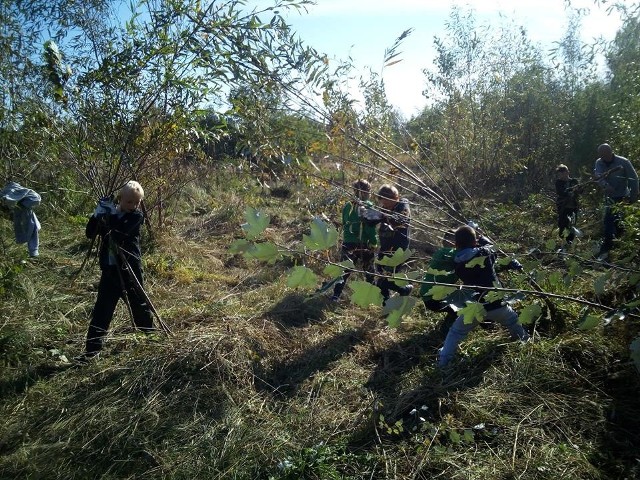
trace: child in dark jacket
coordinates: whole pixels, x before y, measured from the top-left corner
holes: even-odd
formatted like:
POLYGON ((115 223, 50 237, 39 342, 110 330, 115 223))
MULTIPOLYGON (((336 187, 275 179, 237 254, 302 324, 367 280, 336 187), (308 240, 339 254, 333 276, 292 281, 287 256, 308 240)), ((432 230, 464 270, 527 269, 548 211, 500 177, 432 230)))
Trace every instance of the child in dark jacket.
POLYGON ((556 169, 556 177, 555 187, 557 195, 556 203, 558 215, 558 220, 559 236, 567 241, 567 245, 571 245, 578 231, 574 226, 577 220, 578 210, 578 179, 570 177, 570 173, 568 167, 561 163, 556 169))
MULTIPOLYGON (((373 260, 378 242, 375 223, 370 223, 367 219, 367 210, 372 210, 373 204, 369 199, 371 192, 371 185, 366 179, 360 179, 353 184, 354 193, 357 200, 347 202, 342 210, 343 240, 341 254, 341 261, 352 260, 354 264, 359 263, 365 274, 366 281, 373 283, 374 279, 373 273, 373 260)), ((337 302, 352 271, 346 270, 343 275, 341 280, 335 284, 331 300, 337 302)))
POLYGON ((96 303, 93 309, 86 341, 85 359, 95 356, 101 349, 118 301, 121 297, 129 303, 135 326, 142 331, 149 332, 154 329, 151 310, 141 291, 143 282, 140 241, 140 232, 144 219, 139 207, 145 193, 138 182, 129 181, 121 190, 119 205, 115 207, 112 203, 101 201, 86 225, 86 236, 91 239, 101 236, 99 259, 101 274, 96 303), (138 280, 138 287, 132 275, 138 280))
MULTIPOLYGON (((477 294, 477 301, 482 303, 486 312, 485 319, 500 323, 510 332, 512 338, 527 342, 530 336, 518 321, 518 315, 509 305, 503 304, 501 300, 497 300, 490 302, 483 302, 484 295, 493 287, 501 287, 495 269, 497 254, 491 245, 479 246, 475 230, 467 225, 457 228, 455 233, 456 253, 454 258, 455 272, 464 285, 486 287, 488 290, 480 290, 477 294), (484 259, 482 265, 474 264, 471 268, 468 264, 475 259, 484 259)), ((439 356, 438 363, 440 367, 446 366, 454 356, 459 344, 479 323, 476 319, 466 325, 464 321, 464 316, 459 316, 450 328, 439 356)), ((522 266, 515 259, 506 267, 521 270, 522 266)))
MULTIPOLYGON (((410 240, 409 236, 410 232, 409 226, 411 217, 409 203, 406 198, 400 198, 398 190, 394 186, 386 184, 381 186, 377 194, 382 215, 380 221, 379 233, 380 243, 380 249, 378 255, 378 259, 393 255, 395 251, 401 248, 404 250, 408 249, 410 240)), ((380 276, 377 280, 377 285, 381 291, 384 303, 389 299, 391 290, 398 292, 402 296, 408 296, 414 287, 410 284, 402 287, 384 276, 380 276)), ((394 268, 378 264, 377 273, 384 275, 392 275, 404 269, 404 263, 394 268)))

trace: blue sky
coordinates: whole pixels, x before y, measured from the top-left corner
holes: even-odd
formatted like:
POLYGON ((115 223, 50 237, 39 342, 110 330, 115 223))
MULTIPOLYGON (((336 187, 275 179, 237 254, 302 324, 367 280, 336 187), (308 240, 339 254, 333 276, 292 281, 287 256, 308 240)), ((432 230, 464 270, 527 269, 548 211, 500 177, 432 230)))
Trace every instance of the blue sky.
MULTIPOLYGON (((350 56, 363 71, 367 67, 378 73, 382 71, 389 100, 407 117, 419 112, 426 102, 421 93, 424 87, 423 69, 430 67, 434 57, 433 37, 445 35, 445 24, 453 4, 474 9, 478 23, 500 22, 499 13, 503 14, 517 24, 525 26, 531 40, 547 48, 562 38, 568 23, 564 0, 469 0, 465 1, 433 0, 317 0, 317 4, 308 7, 308 14, 293 13, 286 16, 288 22, 306 43, 327 54, 330 59, 345 59, 350 56), (402 62, 382 70, 384 51, 392 46, 396 38, 405 30, 413 27, 413 33, 404 40, 400 49, 402 62)), ((620 24, 619 15, 609 14, 593 0, 571 0, 572 6, 589 9, 589 15, 582 20, 583 40, 590 41, 595 37, 613 38, 620 24)))

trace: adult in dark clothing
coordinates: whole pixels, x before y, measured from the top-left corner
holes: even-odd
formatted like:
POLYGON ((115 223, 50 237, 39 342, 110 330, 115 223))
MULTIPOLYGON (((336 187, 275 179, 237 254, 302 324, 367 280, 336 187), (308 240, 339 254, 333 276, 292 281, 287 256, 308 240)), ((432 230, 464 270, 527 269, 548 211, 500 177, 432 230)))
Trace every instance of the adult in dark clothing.
MULTIPOLYGON (((379 232, 380 247, 378 255, 379 260, 387 256, 392 256, 400 247, 404 250, 408 249, 410 241, 410 230, 409 226, 411 217, 409 203, 406 198, 400 198, 397 188, 391 185, 386 184, 381 186, 377 194, 381 213, 379 232)), ((414 287, 410 284, 402 287, 384 276, 378 276, 377 285, 380 289, 385 303, 389 299, 391 290, 397 292, 402 296, 408 296, 414 287)), ((377 264, 377 272, 382 275, 391 276, 405 269, 405 264, 398 265, 395 268, 377 264)))
POLYGON ((607 144, 603 144, 598 147, 598 153, 600 157, 596 160, 594 168, 594 176, 604 193, 605 197, 605 213, 603 222, 604 232, 604 238, 597 256, 601 260, 608 260, 609 252, 613 246, 613 241, 623 233, 623 218, 619 207, 623 202, 634 203, 638 200, 639 187, 637 173, 629 160, 613 153, 611 146, 607 144))
MULTIPOLYGON (((484 319, 497 322, 507 328, 513 338, 526 342, 530 336, 518 321, 518 314, 508 305, 499 300, 488 302, 483 301, 485 295, 492 287, 499 287, 500 283, 495 270, 497 255, 492 245, 479 246, 475 230, 467 225, 457 228, 455 235, 456 244, 455 267, 455 272, 464 285, 483 287, 488 289, 477 292, 476 300, 482 303, 486 313, 484 319), (482 264, 476 264, 477 260, 482 258, 482 264), (473 266, 468 265, 474 260, 473 266)), ((463 314, 455 320, 449 331, 439 355, 438 364, 441 368, 446 366, 454 356, 459 344, 479 323, 475 317, 471 323, 465 323, 463 314)), ((519 269, 523 268, 515 259, 506 268, 519 269)))
POLYGON ((566 241, 567 245, 571 245, 576 236, 577 230, 575 226, 577 218, 579 206, 578 201, 578 179, 570 177, 570 173, 568 167, 561 163, 556 169, 556 177, 555 188, 557 196, 556 203, 558 215, 558 221, 559 237, 566 241))
POLYGON ((135 326, 142 331, 149 332, 154 329, 151 310, 142 293, 143 277, 141 258, 140 233, 144 218, 139 206, 144 194, 143 190, 138 182, 130 181, 122 188, 117 208, 109 202, 101 202, 89 220, 86 227, 86 236, 91 239, 101 236, 99 259, 101 274, 96 303, 93 309, 86 341, 85 359, 95 356, 101 349, 118 301, 121 297, 129 303, 135 326), (130 276, 134 274, 140 285, 130 276), (130 267, 128 271, 126 264, 130 267))

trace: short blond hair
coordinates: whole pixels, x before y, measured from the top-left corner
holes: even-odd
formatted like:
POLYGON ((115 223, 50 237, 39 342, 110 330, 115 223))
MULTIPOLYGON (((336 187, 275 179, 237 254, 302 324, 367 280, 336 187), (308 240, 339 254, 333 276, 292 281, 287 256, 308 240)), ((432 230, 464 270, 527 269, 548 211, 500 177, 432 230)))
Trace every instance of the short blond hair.
POLYGON ((140 183, 134 180, 130 180, 123 186, 121 190, 121 194, 135 194, 141 201, 144 197, 144 191, 140 183))

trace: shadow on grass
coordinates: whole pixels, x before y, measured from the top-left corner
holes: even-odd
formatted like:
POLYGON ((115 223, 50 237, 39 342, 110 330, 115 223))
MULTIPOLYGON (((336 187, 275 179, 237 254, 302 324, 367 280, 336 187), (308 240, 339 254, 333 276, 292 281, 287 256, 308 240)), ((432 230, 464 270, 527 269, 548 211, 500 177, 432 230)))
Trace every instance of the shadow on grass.
POLYGON ((214 424, 225 417, 229 403, 228 394, 222 386, 226 381, 233 381, 235 371, 213 358, 207 349, 186 354, 135 358, 115 364, 99 359, 86 366, 66 370, 64 381, 45 385, 39 393, 25 396, 24 407, 18 410, 12 423, 21 427, 10 429, 0 443, 0 453, 19 460, 12 464, 6 464, 5 478, 50 478, 42 469, 47 465, 57 464, 58 459, 73 458, 73 465, 66 470, 78 475, 73 478, 88 478, 92 476, 86 466, 111 478, 142 478, 161 466, 162 456, 155 453, 164 442, 176 441, 182 431, 201 431, 204 425, 214 424), (65 442, 60 442, 60 424, 64 425, 65 442), (48 449, 38 449, 33 445, 47 445, 48 449), (24 451, 29 451, 29 458, 23 461, 24 451))
POLYGON ((295 292, 284 296, 281 301, 277 303, 266 313, 275 323, 284 328, 298 328, 313 323, 322 322, 326 320, 326 311, 332 308, 336 308, 335 304, 330 303, 326 297, 310 297, 306 295, 295 292))
POLYGON ((418 421, 419 417, 435 423, 448 413, 443 406, 442 400, 453 393, 476 387, 483 381, 484 373, 502 353, 506 347, 497 342, 487 342, 486 351, 469 359, 455 361, 446 369, 436 369, 437 351, 444 341, 446 328, 439 327, 421 334, 417 334, 374 355, 369 359, 377 364, 366 385, 375 395, 377 405, 373 410, 371 418, 352 434, 350 444, 354 446, 362 446, 370 443, 375 438, 380 414, 384 415, 385 421, 389 425, 401 420, 407 434, 418 421), (406 379, 415 368, 422 372, 417 382, 406 379), (408 389, 402 387, 408 383, 415 385, 408 389))
POLYGON ((640 377, 637 371, 629 364, 624 370, 610 375, 605 381, 604 388, 611 400, 607 413, 607 422, 601 444, 602 457, 595 462, 605 464, 608 471, 620 478, 640 478, 640 401, 640 377))
POLYGON ((49 364, 40 364, 42 365, 31 366, 21 370, 19 374, 0 380, 0 401, 10 397, 21 395, 29 389, 33 385, 40 381, 49 379, 56 374, 67 369, 67 368, 49 364))
POLYGON ((289 360, 275 364, 271 369, 264 371, 259 367, 254 372, 256 380, 256 389, 288 396, 295 394, 300 384, 318 372, 324 370, 333 362, 352 351, 356 344, 363 341, 366 332, 361 328, 344 331, 322 342, 294 357, 289 360))

